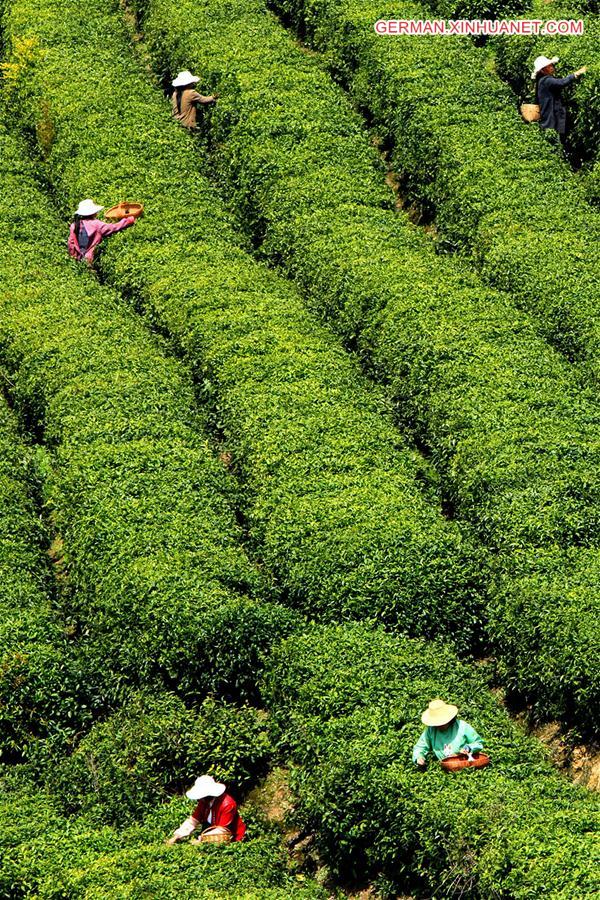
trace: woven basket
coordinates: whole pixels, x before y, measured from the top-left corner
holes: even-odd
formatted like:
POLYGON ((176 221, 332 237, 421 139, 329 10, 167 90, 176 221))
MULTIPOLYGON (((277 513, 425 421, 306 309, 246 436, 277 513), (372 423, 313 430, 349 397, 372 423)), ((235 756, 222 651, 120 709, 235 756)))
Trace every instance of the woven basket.
POLYGON ((525 121, 530 123, 540 121, 540 107, 538 104, 528 103, 523 103, 520 107, 520 111, 522 116, 525 121))
POLYGON ((201 843, 227 843, 231 841, 233 837, 232 832, 227 828, 223 826, 210 826, 204 830, 200 836, 199 841, 201 843))
POLYGON ((132 202, 127 202, 123 201, 104 211, 104 218, 111 220, 119 220, 127 216, 133 216, 137 218, 142 215, 144 209, 143 204, 132 202))
POLYGON ((456 755, 448 757, 440 761, 441 767, 447 771, 455 771, 467 768, 482 768, 486 766, 490 763, 490 757, 482 753, 474 752, 470 760, 467 753, 460 753, 456 755))

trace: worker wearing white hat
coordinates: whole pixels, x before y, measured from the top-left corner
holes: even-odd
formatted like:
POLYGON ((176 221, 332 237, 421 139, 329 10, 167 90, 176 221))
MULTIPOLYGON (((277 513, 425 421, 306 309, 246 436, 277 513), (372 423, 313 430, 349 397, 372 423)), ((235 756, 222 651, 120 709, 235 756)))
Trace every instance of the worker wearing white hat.
POLYGON ((559 61, 559 57, 538 56, 535 61, 531 77, 536 83, 536 99, 540 109, 540 116, 539 123, 542 130, 552 143, 558 144, 564 141, 567 128, 567 111, 561 96, 563 89, 574 81, 587 71, 586 67, 582 67, 570 75, 563 78, 556 77, 555 65, 559 61))
POLYGON ((439 697, 430 702, 427 708, 422 714, 421 721, 427 726, 416 743, 413 750, 413 762, 423 768, 426 764, 427 757, 431 752, 440 760, 457 754, 461 752, 469 752, 483 749, 483 741, 474 729, 466 722, 457 718, 458 708, 454 705, 445 703, 439 697))
POLYGON ((197 124, 197 110, 198 104, 204 105, 216 102, 216 95, 203 96, 195 90, 194 86, 200 79, 188 70, 184 70, 171 82, 174 89, 172 96, 172 113, 175 119, 189 129, 194 129, 197 124))
POLYGON ((186 819, 167 841, 167 844, 174 844, 189 836, 200 826, 218 827, 227 829, 231 832, 233 841, 242 841, 247 827, 239 815, 236 802, 233 797, 226 792, 226 786, 206 774, 197 778, 193 786, 185 794, 190 800, 199 801, 191 816, 186 819))
POLYGON ((80 261, 85 261, 88 265, 92 265, 96 249, 104 238, 135 224, 135 216, 125 216, 114 224, 110 224, 97 218, 97 214, 105 208, 88 198, 80 202, 71 224, 68 242, 68 251, 71 256, 80 261))

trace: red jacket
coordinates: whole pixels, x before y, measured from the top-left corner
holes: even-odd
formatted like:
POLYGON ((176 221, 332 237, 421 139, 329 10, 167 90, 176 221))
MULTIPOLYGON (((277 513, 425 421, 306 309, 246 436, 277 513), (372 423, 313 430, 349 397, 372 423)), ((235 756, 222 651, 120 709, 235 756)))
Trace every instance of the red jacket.
MULTIPOLYGON (((233 840, 238 841, 243 840, 247 827, 239 815, 236 802, 227 792, 219 797, 215 798, 212 808, 212 818, 211 825, 215 825, 227 827, 233 833, 233 840)), ((200 823, 203 824, 208 822, 208 815, 211 810, 210 805, 210 798, 200 800, 200 801, 191 816, 200 823)))

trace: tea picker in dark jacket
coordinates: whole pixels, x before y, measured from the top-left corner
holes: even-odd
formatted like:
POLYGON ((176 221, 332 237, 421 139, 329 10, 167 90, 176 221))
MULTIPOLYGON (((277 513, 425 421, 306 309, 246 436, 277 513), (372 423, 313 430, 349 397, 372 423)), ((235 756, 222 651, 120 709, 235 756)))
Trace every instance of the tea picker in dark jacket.
POLYGON ((535 61, 531 78, 536 81, 536 98, 540 108, 540 126, 547 137, 552 143, 564 142, 566 130, 567 111, 561 96, 563 89, 587 71, 586 67, 582 67, 575 72, 563 78, 555 77, 555 65, 559 60, 558 56, 550 59, 545 56, 538 56, 535 61))

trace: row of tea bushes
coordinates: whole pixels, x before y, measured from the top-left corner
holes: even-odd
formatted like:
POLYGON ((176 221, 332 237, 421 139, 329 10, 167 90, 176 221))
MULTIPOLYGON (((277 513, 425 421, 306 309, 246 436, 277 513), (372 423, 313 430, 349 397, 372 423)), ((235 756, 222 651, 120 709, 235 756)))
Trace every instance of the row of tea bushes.
MULTIPOLYGON (((511 292, 516 301, 535 316, 539 330, 570 358, 586 359, 593 373, 599 372, 599 307, 596 286, 600 255, 600 217, 587 203, 581 183, 537 131, 524 125, 510 89, 493 73, 493 55, 473 45, 469 38, 400 36, 383 38, 376 34, 372 25, 382 14, 382 7, 372 0, 353 0, 342 5, 334 0, 277 0, 276 8, 308 34, 313 46, 326 52, 331 69, 348 85, 357 104, 368 111, 379 132, 394 143, 393 166, 402 179, 406 198, 420 204, 428 215, 435 216, 441 248, 469 251, 487 283, 511 292)), ((408 1, 392 11, 395 18, 427 19, 424 7, 408 1)))
POLYGON ((287 640, 274 651, 266 671, 265 695, 280 739, 293 753, 297 766, 294 777, 303 823, 316 834, 319 849, 328 865, 341 877, 375 878, 384 896, 394 897, 416 890, 419 896, 487 898, 590 898, 600 893, 600 798, 570 784, 551 768, 536 742, 522 734, 491 695, 482 690, 480 678, 439 645, 397 638, 360 625, 320 628, 287 640), (439 695, 458 705, 460 716, 470 722, 482 736, 493 763, 488 768, 449 774, 432 762, 425 773, 418 771, 411 761, 411 749, 421 730, 420 715, 429 698, 439 695))
MULTIPOLYGON (((121 875, 126 868, 128 880, 132 881, 132 871, 137 879, 139 870, 148 882, 152 876, 144 873, 143 868, 143 860, 147 860, 154 848, 143 847, 136 853, 125 854, 121 859, 120 867, 115 854, 110 860, 107 848, 102 848, 102 861, 98 865, 105 883, 116 870, 121 875)), ((13 879, 12 883, 17 883, 15 876, 33 879, 35 870, 35 860, 42 860, 44 865, 47 865, 52 853, 51 849, 43 842, 35 845, 29 853, 26 847, 20 846, 18 854, 14 853, 3 856, 4 865, 8 867, 12 862, 16 868, 7 876, 13 879), (26 871, 17 869, 19 865, 24 866, 26 871)), ((90 872, 94 868, 92 859, 87 863, 82 857, 82 844, 78 841, 77 854, 77 867, 81 881, 94 876, 90 872)), ((58 878, 64 878, 69 866, 65 864, 65 856, 61 854, 55 867, 54 882, 58 878)), ((50 889, 55 890, 55 884, 51 883, 50 889)), ((232 848, 231 853, 235 852, 238 848, 232 848)), ((61 853, 64 853, 64 841, 61 853)), ((5 869, 9 874, 11 869, 5 869)), ((162 850, 163 855, 168 851, 162 850)))
MULTIPOLYGON (((253 694, 259 653, 279 634, 287 634, 297 621, 287 609, 248 598, 247 591, 261 591, 261 579, 240 546, 241 534, 230 507, 227 477, 209 447, 194 405, 193 387, 184 367, 167 357, 159 341, 149 336, 136 317, 120 306, 115 295, 66 258, 64 229, 25 162, 25 146, 3 130, 0 134, 0 220, 3 238, 0 248, 0 343, 3 361, 10 373, 10 392, 23 421, 44 440, 47 449, 44 500, 62 540, 63 583, 60 614, 79 650, 81 696, 92 683, 111 700, 131 684, 172 686, 184 697, 197 698, 212 690, 236 696, 253 694)), ((61 713, 68 721, 83 700, 76 692, 61 713)), ((41 669, 37 691, 51 690, 47 669, 41 669)))
POLYGON ((178 697, 169 693, 152 694, 140 692, 132 695, 121 708, 104 721, 96 723, 73 752, 48 771, 46 783, 64 814, 84 814, 88 820, 102 824, 121 825, 138 821, 175 793, 180 793, 189 788, 199 773, 209 774, 228 785, 239 800, 266 771, 272 750, 265 723, 265 714, 249 706, 237 706, 207 697, 195 710, 188 709, 178 697))
MULTIPOLYGON (((67 668, 66 637, 54 612, 52 601, 53 590, 47 553, 51 539, 49 527, 43 523, 36 505, 39 473, 36 465, 34 448, 25 444, 19 435, 15 416, 2 397, 0 401, 0 756, 1 760, 19 758, 36 739, 44 735, 56 718, 55 706, 63 698, 67 668)), ((8 379, 6 373, 2 373, 4 390, 8 379)))
MULTIPOLYGON (((596 161, 600 139, 600 55, 599 51, 600 27, 597 17, 587 15, 584 19, 584 32, 581 36, 563 37, 534 36, 530 37, 500 37, 493 40, 492 44, 497 72, 511 87, 522 101, 535 102, 534 81, 530 78, 533 67, 533 62, 538 55, 559 56, 558 74, 563 77, 586 64, 589 71, 564 93, 569 114, 569 144, 584 161, 596 161)), ((600 169, 597 165, 586 177, 585 183, 593 200, 600 201, 600 169)), ((559 11, 552 8, 552 19, 582 19, 581 5, 564 5, 559 11)), ((545 20, 548 16, 548 6, 541 0, 535 0, 527 14, 528 18, 545 20)))
POLYGON ((150 0, 139 10, 147 44, 157 73, 189 66, 205 74, 204 90, 218 89, 221 98, 210 120, 210 138, 220 151, 214 155, 243 221, 274 262, 281 262, 301 285, 312 302, 373 365, 380 380, 385 381, 403 421, 430 450, 449 503, 460 519, 474 524, 482 541, 495 552, 500 575, 491 604, 491 634, 503 660, 505 683, 547 715, 574 715, 592 726, 597 712, 597 607, 594 562, 598 554, 600 482, 597 403, 581 388, 570 366, 536 334, 527 318, 510 306, 509 298, 488 288, 452 260, 436 255, 434 247, 403 215, 379 208, 382 179, 373 163, 373 153, 348 102, 313 60, 300 50, 260 2, 233 3, 150 0), (544 547, 547 578, 538 566, 534 591, 528 560, 544 547), (523 595, 534 594, 523 619, 523 595), (563 578, 564 592, 557 597, 556 578, 563 578), (555 615, 548 617, 544 608, 551 604, 555 615))
POLYGON ((299 879, 288 870, 286 856, 280 845, 280 839, 256 822, 252 824, 253 840, 224 847, 211 845, 165 847, 164 839, 190 813, 190 801, 175 800, 157 810, 137 825, 122 829, 94 826, 84 817, 65 819, 54 806, 51 796, 42 789, 35 789, 23 776, 0 771, 2 794, 0 801, 0 820, 3 824, 0 837, 0 896, 8 898, 35 898, 39 900, 134 900, 141 897, 151 897, 163 900, 230 900, 234 897, 238 900, 324 900, 326 893, 309 879, 299 879))
MULTIPOLYGON (((25 754, 45 789, 53 790, 65 812, 84 811, 91 823, 133 821, 205 770, 227 779, 242 793, 265 771, 271 751, 261 712, 208 699, 192 709, 159 686, 167 684, 191 700, 210 690, 254 697, 262 650, 298 624, 291 611, 243 596, 242 587, 260 591, 262 581, 245 557, 227 500, 231 490, 203 435, 186 369, 166 357, 160 342, 147 334, 135 316, 120 308, 114 296, 66 258, 61 224, 35 179, 23 142, 0 130, 0 221, 4 238, 0 250, 0 344, 11 394, 23 422, 46 443, 36 454, 44 502, 61 537, 54 544, 60 589, 55 624, 42 591, 48 576, 41 552, 42 532, 26 493, 26 476, 35 472, 9 418, 1 420, 0 486, 6 535, 1 543, 30 578, 11 587, 9 564, 1 568, 7 619, 0 623, 1 652, 0 710, 4 756, 9 759, 25 754), (125 701, 107 720, 93 723, 110 705, 125 701), (141 684, 146 692, 129 695, 130 684, 141 684)), ((30 851, 15 843, 21 875, 1 875, 33 888, 30 851)), ((76 896, 54 885, 55 872, 48 876, 48 896, 76 896)), ((145 866, 149 874, 159 869, 151 853, 145 866)), ((9 812, 2 829, 13 828, 9 812)))
MULTIPOLYGON (((392 423, 383 396, 369 384, 333 336, 306 311, 293 287, 247 256, 203 172, 191 138, 172 123, 167 106, 131 53, 120 13, 97 1, 71 5, 68 18, 58 0, 46 0, 33 11, 29 0, 18 0, 7 5, 4 18, 15 113, 26 129, 34 122, 39 137, 47 110, 54 136, 43 168, 57 192, 71 208, 81 196, 138 198, 146 204, 146 215, 130 233, 112 241, 102 257, 102 274, 131 295, 153 324, 167 330, 192 366, 243 485, 241 503, 252 546, 281 586, 287 602, 312 614, 333 619, 374 617, 417 634, 437 632, 441 616, 447 633, 467 648, 480 622, 480 563, 468 540, 438 512, 439 501, 426 464, 408 447, 392 423)), ((190 637, 178 635, 182 646, 190 637)))

